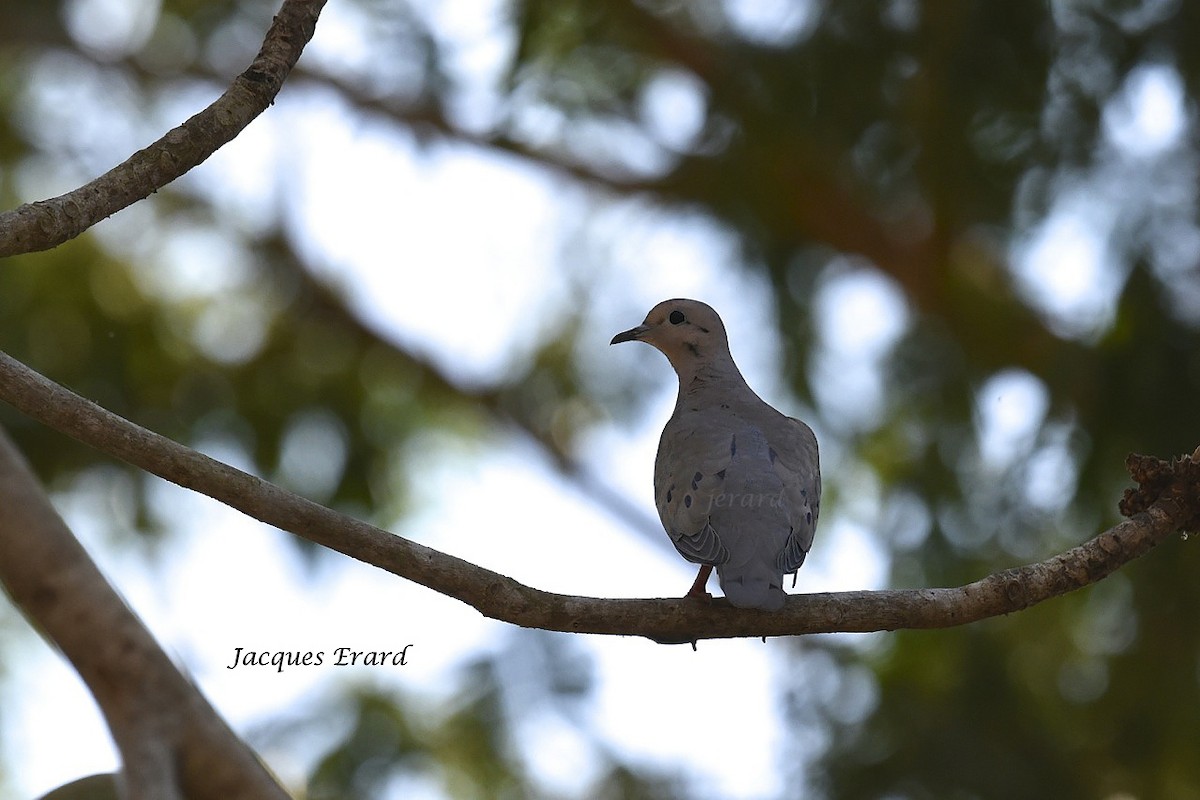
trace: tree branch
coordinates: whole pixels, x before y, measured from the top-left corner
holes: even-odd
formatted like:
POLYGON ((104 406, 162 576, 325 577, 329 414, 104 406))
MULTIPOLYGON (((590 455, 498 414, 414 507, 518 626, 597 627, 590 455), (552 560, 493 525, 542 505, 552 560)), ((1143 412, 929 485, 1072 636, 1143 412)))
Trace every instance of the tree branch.
POLYGON ((0 214, 0 257, 50 249, 78 235, 101 220, 141 200, 192 169, 238 135, 257 116, 269 107, 315 30, 317 18, 326 0, 284 0, 254 61, 217 100, 149 146, 137 152, 121 164, 83 186, 58 197, 24 205, 0 214))
POLYGON ((790 596, 783 610, 771 613, 733 608, 721 599, 708 604, 686 599, 605 599, 562 595, 534 589, 493 571, 405 539, 312 502, 127 421, 47 379, 6 354, 0 352, 0 398, 44 424, 176 484, 210 496, 254 518, 462 601, 489 617, 525 627, 568 632, 643 636, 664 643, 694 642, 698 639, 949 627, 1019 610, 1098 581, 1158 544, 1200 513, 1200 458, 1179 462, 1177 479, 1158 484, 1128 509, 1138 513, 1089 541, 1044 561, 997 573, 962 587, 906 590, 839 592, 790 596))
POLYGON ((116 594, 55 511, 38 482, 6 433, 0 428, 0 581, 17 605, 63 653, 84 680, 102 710, 122 758, 125 796, 131 798, 287 798, 286 794, 194 686, 180 674, 146 628, 116 594))

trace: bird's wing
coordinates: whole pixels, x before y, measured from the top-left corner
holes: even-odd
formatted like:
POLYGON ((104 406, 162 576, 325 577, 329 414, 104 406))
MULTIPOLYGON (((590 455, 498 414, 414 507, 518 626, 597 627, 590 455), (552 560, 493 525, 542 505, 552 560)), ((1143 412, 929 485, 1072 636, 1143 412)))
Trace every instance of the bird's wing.
POLYGON ((726 471, 731 459, 730 434, 719 425, 705 425, 703 419, 692 419, 676 425, 673 417, 663 432, 655 467, 655 499, 660 518, 676 549, 691 562, 717 565, 725 562, 729 554, 710 522, 711 509, 724 490, 726 471))
POLYGON ((773 466, 783 485, 783 500, 790 530, 786 543, 777 558, 777 565, 784 574, 793 572, 801 566, 812 544, 819 513, 821 490, 818 449, 815 436, 806 424, 798 420, 780 415, 782 422, 772 426, 767 435, 771 444, 769 455, 773 466))

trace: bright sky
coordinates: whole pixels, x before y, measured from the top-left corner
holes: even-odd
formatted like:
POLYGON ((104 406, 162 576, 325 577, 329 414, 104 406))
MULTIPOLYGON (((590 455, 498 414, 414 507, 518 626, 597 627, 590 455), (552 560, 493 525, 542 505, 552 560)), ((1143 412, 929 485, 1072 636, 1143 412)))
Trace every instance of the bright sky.
MULTIPOLYGON (((537 171, 470 150, 448 148, 421 159, 411 146, 347 126, 333 110, 281 103, 245 136, 251 153, 279 127, 305 130, 293 146, 346 157, 310 168, 304 190, 311 203, 313 247, 330 255, 326 269, 346 286, 374 324, 427 351, 461 379, 492 379, 562 306, 569 294, 554 258, 553 232, 585 203, 537 171), (316 117, 300 126, 298 113, 316 117)), ((165 485, 162 502, 191 522, 169 549, 156 580, 137 557, 112 553, 109 544, 89 535, 88 515, 106 512, 93 503, 68 514, 68 520, 162 642, 183 659, 207 694, 235 725, 263 720, 314 694, 322 682, 347 680, 348 674, 331 669, 272 671, 227 670, 235 649, 327 650, 344 642, 359 649, 385 649, 413 641, 412 665, 399 670, 360 670, 357 677, 434 695, 449 693, 451 668, 481 649, 501 648, 508 629, 455 602, 347 560, 309 584, 285 538, 211 502, 165 485), (212 596, 214 575, 230 590, 212 596)), ((597 509, 515 443, 497 450, 438 453, 419 465, 418 490, 429 505, 415 518, 398 521, 397 531, 543 589, 596 596, 661 596, 684 592, 695 570, 597 509)), ((595 659, 600 682, 590 721, 611 748, 660 767, 678 768, 721 796, 767 797, 779 794, 780 700, 772 690, 778 642, 704 642, 698 652, 636 640, 581 636, 579 642, 595 659), (734 687, 737 703, 700 702, 716 686, 734 687)), ((643 415, 601 433, 588 465, 654 517, 650 482, 657 437, 674 401, 674 376, 664 358, 606 345, 613 332, 636 324, 653 303, 670 296, 697 296, 713 302, 725 316, 736 356, 754 387, 787 408, 777 374, 777 342, 761 323, 770 296, 752 280, 731 277, 732 240, 702 220, 625 207, 606 212, 627 232, 607 274, 596 276, 597 316, 591 349, 615 371, 653 368, 658 386, 643 415)), ((19 709, 11 723, 26 734, 13 742, 10 763, 23 764, 18 787, 31 794, 116 763, 101 722, 75 675, 48 652, 20 662, 8 687, 19 709), (71 747, 62 747, 63 728, 72 731, 71 747)), ((864 532, 829 515, 797 591, 880 587, 884 571, 864 532)), ((190 265, 222 245, 195 237, 171 248, 175 284, 163 292, 208 292, 238 277, 217 278, 190 265)), ((531 765, 538 773, 570 790, 588 766, 563 763, 555 750, 550 759, 531 765)), ((204 169, 237 171, 241 139, 204 169)), ((309 762, 271 763, 288 778, 303 776, 309 762)), ((878 311, 872 288, 860 300, 878 311)))
MULTIPOLYGON (((587 466, 654 518, 650 486, 657 435, 670 412, 676 384, 665 359, 606 342, 667 296, 691 296, 711 302, 725 318, 735 356, 753 387, 785 411, 798 411, 781 389, 778 342, 773 337, 766 286, 740 273, 734 240, 703 217, 661 212, 637 200, 598 206, 581 190, 520 162, 464 147, 418 145, 377 125, 355 123, 332 100, 285 92, 282 100, 192 178, 202 188, 222 187, 224 209, 247 225, 279 189, 269 171, 252 168, 266 156, 303 165, 291 186, 319 268, 347 289, 364 316, 401 342, 427 352, 459 380, 494 380, 533 346, 540 332, 587 296, 588 357, 615 373, 652 368, 656 387, 634 419, 615 419, 595 435, 587 466), (578 233, 580 219, 613 245, 580 292, 578 274, 558 262, 564 232, 578 233)), ((503 648, 513 631, 439 595, 346 559, 312 578, 283 536, 203 498, 163 485, 158 499, 182 525, 158 566, 112 547, 91 519, 111 512, 121 489, 100 481, 80 491, 64 512, 82 540, 165 646, 179 657, 220 710, 240 729, 279 714, 331 684, 360 679, 435 698, 453 694, 453 668, 480 651, 503 648), (410 665, 397 669, 227 670, 236 647, 263 650, 393 649, 413 643, 410 665)), ((431 445, 428 460, 414 464, 422 511, 396 523, 396 531, 544 589, 597 596, 660 596, 684 592, 693 567, 611 518, 514 441, 490 450, 431 445)), ((711 796, 770 797, 782 793, 781 743, 785 735, 772 677, 792 668, 777 641, 704 642, 698 652, 631 639, 574 637, 595 662, 600 687, 586 717, 609 747, 654 766, 681 769, 711 796)), ((20 765, 15 787, 28 797, 117 762, 99 715, 73 672, 29 634, 30 656, 14 659, 3 687, 6 763, 20 765)), ((870 417, 879 401, 877 364, 909 321, 900 289, 870 265, 847 259, 830 267, 818 290, 818 402, 831 423, 852 428, 870 417)), ((1021 279, 1032 300, 1071 331, 1090 331, 1119 289, 1097 206, 1072 193, 1019 246, 1021 279)), ((1183 130, 1179 79, 1169 68, 1137 72, 1104 123, 1113 145, 1143 159, 1169 148, 1183 130)), ((829 507, 796 591, 879 588, 887 568, 861 518, 829 507)), ((979 425, 985 460, 1000 464, 1023 445, 1046 413, 1045 387, 1025 372, 999 373, 979 391, 979 425)), ((251 274, 222 240, 186 232, 160 250, 172 277, 157 292, 219 293, 251 274)), ((568 721, 543 716, 522 731, 533 769, 551 788, 577 792, 594 764, 568 721)), ((503 54, 482 22, 464 28, 459 68, 484 70, 503 54)), ((317 60, 352 42, 356 25, 329 4, 312 47, 317 60)), ((686 77, 666 75, 648 102, 673 105, 683 126, 698 113, 686 77)), ((810 18, 786 14, 787 29, 767 25, 752 3, 732 3, 740 25, 800 35, 810 18)), ((218 318, 200 335, 216 353, 235 361, 247 338, 228 339, 229 318, 218 318)), ((265 753, 285 779, 300 780, 316 753, 265 753)), ((872 686, 867 679, 846 688, 845 713, 869 710, 872 686)), ((114 247, 136 212, 106 222, 114 247)), ((438 13, 456 15, 465 4, 447 3, 438 13)))

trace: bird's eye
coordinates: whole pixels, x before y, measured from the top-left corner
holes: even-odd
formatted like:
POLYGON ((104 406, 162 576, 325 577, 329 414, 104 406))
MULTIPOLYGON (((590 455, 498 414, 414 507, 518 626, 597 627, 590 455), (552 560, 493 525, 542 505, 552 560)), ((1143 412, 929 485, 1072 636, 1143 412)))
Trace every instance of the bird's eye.
POLYGON ((671 312, 668 319, 672 325, 679 325, 685 321, 685 317, 683 313, 677 310, 671 312))

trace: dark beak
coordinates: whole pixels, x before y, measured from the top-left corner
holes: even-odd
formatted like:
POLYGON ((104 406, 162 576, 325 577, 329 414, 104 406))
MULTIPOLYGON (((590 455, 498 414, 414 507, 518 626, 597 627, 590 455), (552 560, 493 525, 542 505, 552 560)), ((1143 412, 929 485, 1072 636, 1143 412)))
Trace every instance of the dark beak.
POLYGON ((626 342, 640 340, 641 336, 645 334, 650 327, 646 325, 641 325, 622 332, 615 335, 609 345, 626 342))

